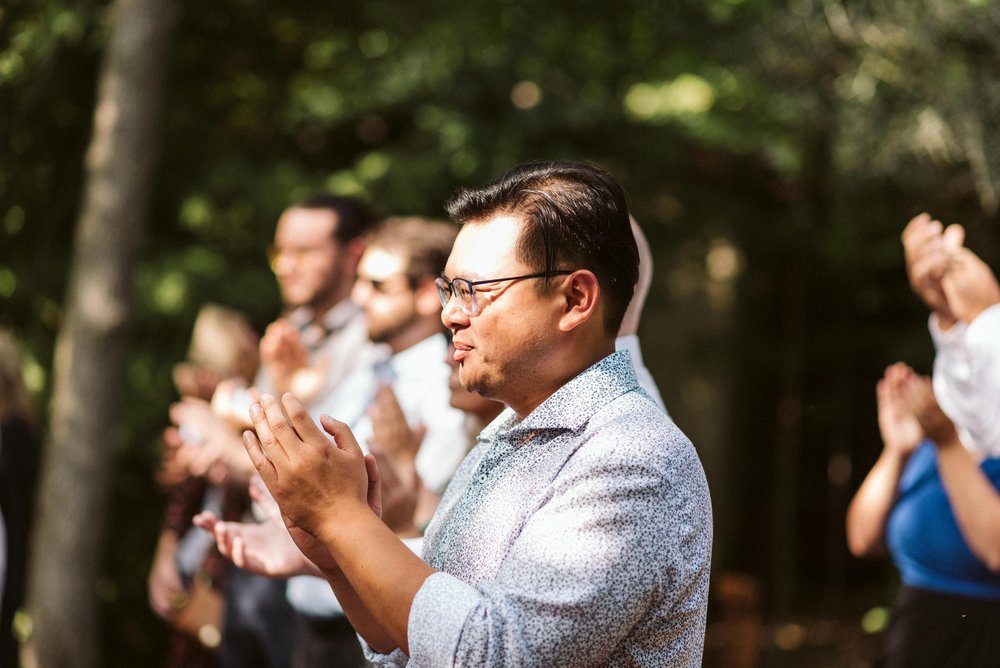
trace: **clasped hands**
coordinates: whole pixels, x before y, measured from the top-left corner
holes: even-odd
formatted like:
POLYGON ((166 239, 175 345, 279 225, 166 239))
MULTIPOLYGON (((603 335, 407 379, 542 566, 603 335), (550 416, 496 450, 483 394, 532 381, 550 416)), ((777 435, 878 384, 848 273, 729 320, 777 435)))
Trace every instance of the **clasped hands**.
POLYGON ((885 447, 889 450, 905 457, 914 451, 925 437, 931 439, 938 448, 948 447, 960 442, 954 425, 941 409, 934 396, 930 378, 918 374, 909 366, 899 361, 887 368, 883 377, 876 386, 879 428, 885 447))
POLYGON ((273 576, 285 576, 314 571, 300 559, 303 555, 322 572, 338 569, 336 560, 329 550, 330 538, 359 513, 373 513, 381 517, 380 478, 374 456, 364 455, 348 426, 325 415, 320 416, 321 432, 296 397, 287 393, 279 400, 266 393, 249 410, 255 430, 243 432, 243 444, 273 502, 258 489, 254 492, 255 500, 270 510, 266 521, 260 524, 221 522, 211 513, 203 513, 195 518, 195 524, 214 533, 221 551, 238 565, 250 571, 273 576))
POLYGON ((972 322, 981 312, 1000 301, 1000 285, 989 267, 971 251, 964 247, 965 231, 963 226, 954 224, 946 227, 923 212, 909 222, 902 234, 908 279, 915 293, 938 315, 942 328, 947 329, 957 321, 972 322))

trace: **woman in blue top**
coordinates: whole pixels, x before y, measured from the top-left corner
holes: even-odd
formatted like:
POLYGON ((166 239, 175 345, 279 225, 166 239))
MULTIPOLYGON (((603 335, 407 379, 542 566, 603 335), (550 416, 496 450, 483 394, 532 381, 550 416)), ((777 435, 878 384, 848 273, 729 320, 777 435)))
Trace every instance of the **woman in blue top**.
POLYGON ((953 425, 936 404, 929 379, 918 375, 902 362, 890 366, 877 386, 878 421, 885 448, 851 502, 847 517, 847 542, 853 555, 866 558, 890 553, 904 583, 886 637, 880 666, 1000 666, 1000 459, 981 459, 964 448, 953 425))

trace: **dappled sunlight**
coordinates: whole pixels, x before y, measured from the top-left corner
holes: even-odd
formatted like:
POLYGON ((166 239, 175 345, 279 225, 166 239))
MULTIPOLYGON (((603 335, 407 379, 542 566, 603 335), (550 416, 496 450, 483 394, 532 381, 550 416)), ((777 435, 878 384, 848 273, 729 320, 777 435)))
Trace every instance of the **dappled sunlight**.
POLYGON ((715 92, 712 86, 704 79, 696 75, 688 73, 658 84, 645 83, 633 85, 626 94, 624 100, 626 110, 632 115, 640 120, 661 122, 690 115, 695 116, 708 112, 715 102, 715 92))

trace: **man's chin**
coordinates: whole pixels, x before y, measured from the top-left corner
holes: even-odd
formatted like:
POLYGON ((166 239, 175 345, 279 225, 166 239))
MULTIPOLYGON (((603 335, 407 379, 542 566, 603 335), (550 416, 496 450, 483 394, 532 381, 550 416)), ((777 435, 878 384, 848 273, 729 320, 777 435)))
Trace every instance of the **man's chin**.
POLYGON ((461 362, 459 369, 459 380, 461 385, 467 392, 482 395, 484 387, 482 381, 483 379, 474 374, 465 362, 461 362))
POLYGON ((308 305, 310 300, 306 296, 296 292, 290 292, 282 291, 281 293, 283 302, 287 307, 298 308, 308 305))

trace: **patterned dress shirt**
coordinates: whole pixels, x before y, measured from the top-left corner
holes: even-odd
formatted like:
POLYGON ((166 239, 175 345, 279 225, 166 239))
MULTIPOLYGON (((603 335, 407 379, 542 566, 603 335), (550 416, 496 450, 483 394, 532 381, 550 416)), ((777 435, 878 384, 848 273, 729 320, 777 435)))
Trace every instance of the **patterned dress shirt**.
POLYGON ((522 421, 508 409, 481 433, 477 444, 456 473, 426 534, 423 558, 439 571, 426 580, 415 596, 408 621, 409 657, 398 649, 382 656, 365 647, 369 659, 384 666, 700 666, 703 648, 712 538, 711 504, 703 469, 690 441, 638 385, 627 351, 610 355, 563 386, 522 421))

